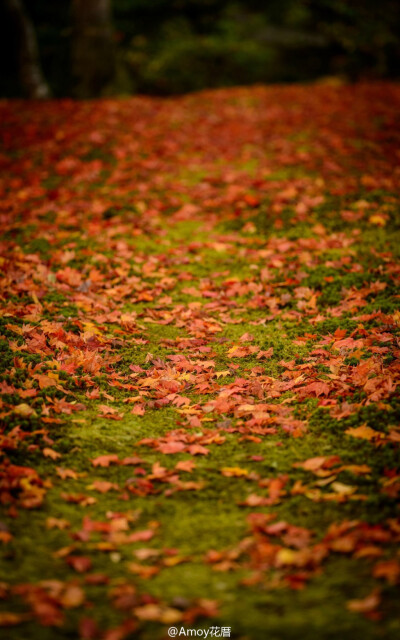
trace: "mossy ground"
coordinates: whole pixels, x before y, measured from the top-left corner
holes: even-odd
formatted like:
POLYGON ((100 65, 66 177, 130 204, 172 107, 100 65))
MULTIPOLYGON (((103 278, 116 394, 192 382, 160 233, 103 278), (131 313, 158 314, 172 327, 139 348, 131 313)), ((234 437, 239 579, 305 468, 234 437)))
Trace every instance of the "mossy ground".
MULTIPOLYGON (((103 171, 93 178, 78 173, 65 182, 62 167, 55 176, 48 160, 32 151, 26 157, 42 171, 44 211, 34 193, 27 197, 33 212, 28 224, 11 221, 4 235, 8 258, 24 271, 29 286, 24 290, 11 283, 4 299, 2 362, 4 437, 18 427, 30 436, 2 452, 12 465, 32 467, 47 484, 44 500, 33 509, 18 503, 22 488, 17 484, 6 493, 2 529, 12 535, 2 549, 0 564, 5 596, 0 610, 24 615, 28 607, 13 587, 22 584, 40 585, 50 580, 80 584, 85 594, 84 601, 66 607, 64 622, 48 625, 35 610, 5 630, 7 640, 40 640, 100 638, 127 619, 135 620, 136 630, 114 637, 163 638, 169 625, 160 619, 146 620, 134 611, 152 602, 174 609, 180 627, 229 626, 237 639, 302 640, 398 639, 400 624, 396 616, 398 592, 393 581, 372 576, 374 562, 396 557, 392 537, 376 545, 380 555, 333 551, 294 587, 285 582, 288 568, 273 564, 264 570, 264 579, 246 584, 256 568, 240 551, 231 565, 219 568, 206 558, 210 550, 233 555, 241 540, 256 536, 247 517, 253 513, 276 514, 276 520, 311 531, 313 544, 323 544, 331 524, 353 521, 379 527, 396 518, 396 494, 384 482, 396 477, 398 444, 390 435, 400 419, 400 406, 393 387, 385 387, 384 377, 395 379, 398 354, 395 341, 399 333, 398 296, 399 201, 392 188, 343 187, 341 196, 327 177, 315 189, 324 202, 310 206, 305 216, 296 204, 323 172, 318 165, 288 166, 268 148, 266 168, 262 145, 241 138, 240 120, 247 112, 250 126, 265 98, 255 89, 253 103, 232 105, 230 93, 215 92, 215 106, 238 118, 232 164, 202 149, 196 167, 175 165, 168 146, 171 113, 182 122, 180 161, 190 158, 191 108, 201 115, 202 136, 211 144, 205 97, 187 98, 187 112, 180 101, 164 104, 140 142, 151 147, 135 170, 134 161, 93 148, 85 137, 71 140, 67 156, 77 155, 82 173, 86 163, 101 162, 103 171), (211 432, 223 438, 206 444, 207 454, 161 453, 157 443, 178 428, 198 439, 211 432), (113 513, 125 518, 130 532, 151 531, 149 540, 105 542, 101 527, 85 533, 84 519, 109 523, 113 513), (287 407, 287 423, 271 420, 252 432, 238 406, 251 403, 287 407), (338 456, 345 469, 326 482, 294 464, 318 457, 338 456), (187 398, 191 413, 171 399, 163 405, 168 392, 143 384, 149 378, 163 376, 180 383, 178 394, 187 398), (288 476, 283 492, 269 505, 243 506, 250 493, 269 497, 267 480, 288 476), (216 617, 185 624, 179 615, 207 599, 219 603, 216 617), (376 399, 363 382, 351 382, 364 361, 373 364, 372 380, 384 376, 376 399), (365 615, 348 609, 347 601, 362 600, 377 587, 380 591, 380 611, 366 610, 365 615), (91 558, 90 573, 107 577, 95 585, 66 562, 71 554, 91 558), (201 483, 188 490, 165 479, 179 461, 194 460, 193 472, 179 472, 179 481, 201 483), (92 460, 110 454, 141 457, 142 463, 93 467, 92 460), (382 436, 380 443, 353 437, 345 431, 366 424, 382 436), (113 592, 133 585, 138 601, 116 606, 113 592), (229 410, 207 405, 229 388, 237 399, 229 410), (35 365, 40 373, 58 372, 60 387, 41 385, 32 372, 35 365), (125 190, 125 181, 133 170, 150 191, 125 190), (327 396, 302 391, 302 387, 316 381, 332 385, 327 396), (254 344, 259 349, 236 358, 229 354, 230 348, 254 344), (154 464, 167 468, 166 477, 139 484, 154 472, 154 464), (98 625, 92 636, 86 636, 80 621, 88 616, 98 625), (345 336, 361 342, 349 350, 331 345, 345 336), (174 358, 178 354, 194 365, 193 371, 176 369, 174 358), (298 386, 283 388, 292 371, 305 379, 298 386), (166 168, 156 163, 160 140, 165 142, 166 168), (104 404, 124 415, 118 421, 101 414, 104 404), (58 459, 44 455, 43 428, 58 459), (110 206, 96 209, 91 199, 97 190, 110 206), (246 470, 242 477, 228 477, 220 471, 228 467, 246 470), (97 370, 84 358, 95 351, 102 360, 97 370), (49 517, 67 522, 64 529, 49 528, 49 517), (113 483, 104 494, 95 488, 96 480, 113 483), (36 414, 21 415, 20 403, 30 403, 36 414), (301 421, 305 429, 293 436, 290 421, 301 421), (54 409, 63 398, 72 403, 67 412, 54 409), (140 393, 143 414, 130 413, 140 393), (301 185, 295 194, 278 195, 294 183, 301 185), (352 472, 351 465, 369 465, 368 473, 352 472), (36 389, 32 400, 21 397, 21 389, 36 389), (201 207, 202 189, 215 201, 201 207), (225 196, 235 179, 242 189, 225 196), (38 346, 29 337, 36 334, 47 336, 38 346), (208 378, 202 362, 211 360, 208 378), (262 378, 262 387, 245 386, 262 378), (202 424, 189 425, 194 414, 202 424), (57 468, 73 470, 70 478, 57 468), (339 482, 335 496, 329 484, 339 482), (50 414, 57 422, 43 422, 50 414), (55 323, 62 333, 45 323, 55 323)), ((312 153, 314 129, 304 117, 295 133, 290 119, 279 135, 301 159, 312 153)), ((111 118, 104 130, 127 143, 123 121, 111 118)), ((292 567, 292 575, 309 571, 309 566, 292 567)), ((350 160, 341 164, 344 184, 350 160)), ((368 155, 366 173, 375 167, 368 155)))

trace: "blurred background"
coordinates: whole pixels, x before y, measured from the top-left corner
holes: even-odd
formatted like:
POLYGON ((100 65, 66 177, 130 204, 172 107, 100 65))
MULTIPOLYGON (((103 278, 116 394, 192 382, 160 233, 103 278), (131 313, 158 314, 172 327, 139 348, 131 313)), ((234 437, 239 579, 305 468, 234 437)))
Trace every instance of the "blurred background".
POLYGON ((143 93, 154 95, 170 95, 208 88, 259 83, 301 82, 319 80, 336 82, 376 78, 398 78, 400 58, 400 1, 391 0, 187 0, 0 0, 0 53, 1 95, 13 97, 89 97, 143 93))

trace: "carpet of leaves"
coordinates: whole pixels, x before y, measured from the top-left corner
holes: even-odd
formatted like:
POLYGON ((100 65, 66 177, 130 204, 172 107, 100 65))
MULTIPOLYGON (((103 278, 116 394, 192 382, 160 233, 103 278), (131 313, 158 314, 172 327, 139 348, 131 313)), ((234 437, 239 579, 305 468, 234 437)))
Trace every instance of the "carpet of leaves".
POLYGON ((400 520, 398 516, 400 419, 399 262, 400 232, 400 86, 385 83, 344 86, 255 87, 213 91, 172 99, 134 97, 77 103, 69 100, 38 103, 7 101, 0 102, 1 335, 0 530, 0 625, 7 640, 165 638, 168 627, 231 627, 231 637, 253 639, 399 638, 398 605, 400 520))

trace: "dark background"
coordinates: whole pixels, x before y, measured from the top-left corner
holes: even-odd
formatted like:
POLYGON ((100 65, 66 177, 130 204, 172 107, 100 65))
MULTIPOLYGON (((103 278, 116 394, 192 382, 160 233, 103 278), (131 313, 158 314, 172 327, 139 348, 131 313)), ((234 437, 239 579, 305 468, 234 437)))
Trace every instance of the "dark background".
MULTIPOLYGON (((301 82, 330 77, 347 81, 374 78, 398 78, 400 57, 400 2, 395 0, 250 0, 235 2, 228 0, 112 0, 113 72, 95 88, 80 89, 71 62, 74 34, 74 21, 70 0, 25 0, 24 7, 35 28, 41 64, 46 79, 54 96, 80 96, 143 93, 162 95, 176 94, 206 88, 256 83, 301 82)), ((18 78, 18 45, 3 2, 0 6, 0 50, 1 96, 21 96, 22 92, 18 78)))

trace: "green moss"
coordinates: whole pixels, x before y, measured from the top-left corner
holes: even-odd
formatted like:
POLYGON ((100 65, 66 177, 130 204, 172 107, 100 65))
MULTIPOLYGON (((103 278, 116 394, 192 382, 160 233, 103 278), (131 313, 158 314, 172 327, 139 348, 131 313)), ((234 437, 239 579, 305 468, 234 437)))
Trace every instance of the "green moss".
MULTIPOLYGON (((13 465, 34 468, 45 483, 44 503, 36 509, 19 508, 18 499, 25 483, 10 488, 19 516, 8 510, 7 495, 0 529, 9 529, 14 538, 0 551, 0 571, 12 584, 57 580, 81 583, 90 602, 67 612, 65 626, 47 629, 30 620, 18 627, 7 629, 7 640, 76 640, 80 616, 93 616, 104 630, 118 624, 134 610, 120 613, 110 604, 109 592, 124 581, 135 586, 139 597, 153 597, 174 607, 174 598, 219 600, 220 612, 217 620, 196 620, 193 625, 203 629, 215 624, 232 627, 232 638, 280 640, 354 640, 396 640, 399 636, 395 588, 371 575, 376 558, 356 558, 332 551, 302 589, 275 588, 283 572, 267 568, 260 583, 245 587, 241 580, 251 575, 250 562, 245 552, 231 571, 215 571, 204 555, 210 550, 233 553, 250 533, 247 516, 258 512, 312 531, 312 541, 321 542, 332 523, 355 520, 375 526, 397 516, 395 492, 390 482, 399 463, 396 442, 371 442, 349 435, 346 430, 366 424, 386 438, 400 419, 400 401, 389 391, 375 403, 364 384, 351 385, 351 375, 367 358, 376 363, 377 375, 396 364, 394 342, 372 335, 361 350, 332 349, 332 336, 338 329, 358 340, 372 329, 398 336, 397 320, 358 319, 377 310, 392 315, 398 308, 394 261, 400 249, 398 217, 389 192, 360 190, 336 196, 327 191, 324 202, 310 210, 302 223, 294 201, 277 214, 274 196, 293 180, 310 185, 320 175, 298 164, 289 167, 270 154, 267 167, 259 150, 246 143, 228 166, 247 193, 262 199, 253 207, 227 199, 226 158, 185 164, 179 156, 147 193, 119 191, 106 169, 89 185, 74 183, 71 197, 106 198, 106 209, 99 214, 88 205, 87 217, 59 222, 53 210, 39 218, 50 230, 45 238, 39 224, 22 225, 18 217, 4 238, 51 265, 54 272, 40 284, 44 320, 60 323, 72 341, 83 336, 81 323, 90 320, 112 344, 104 349, 85 336, 80 349, 120 358, 92 374, 86 365, 71 372, 57 369, 57 361, 68 355, 69 344, 46 356, 31 343, 28 350, 12 351, 9 341, 23 347, 30 339, 6 328, 7 324, 36 327, 39 323, 33 311, 25 314, 24 304, 32 306, 32 296, 15 294, 6 300, 13 313, 0 318, 2 382, 6 382, 2 399, 7 432, 22 430, 25 438, 17 449, 8 440, 2 456, 13 465), (145 374, 131 377, 133 364, 147 372, 154 367, 153 360, 165 363, 165 378, 174 379, 177 368, 169 356, 183 354, 191 361, 215 360, 215 371, 229 371, 229 375, 211 379, 212 393, 189 380, 180 393, 190 400, 192 415, 171 404, 156 409, 154 402, 165 392, 139 386, 145 374), (135 286, 121 299, 107 296, 100 283, 87 293, 94 310, 86 311, 83 291, 59 283, 55 273, 66 266, 60 257, 72 247, 75 253, 67 264, 87 277, 94 264, 103 274, 109 287, 124 285, 131 277, 140 278, 144 289, 155 289, 154 300, 138 302, 135 286), (270 404, 272 434, 256 423, 253 431, 244 417, 228 408, 209 412, 203 406, 228 387, 238 404, 270 404), (224 443, 206 442, 207 455, 162 454, 151 443, 178 429, 195 443, 205 429, 224 437, 224 443), (108 523, 113 514, 129 514, 129 533, 153 529, 152 538, 101 548, 107 537, 100 531, 82 531, 88 522, 108 523), (54 387, 41 388, 37 380, 31 382, 37 396, 28 400, 20 394, 33 370, 14 366, 16 357, 31 367, 53 360, 52 366, 69 395, 54 387), (89 586, 57 551, 74 544, 73 553, 90 557, 93 571, 107 574, 109 585, 89 586), (364 597, 378 586, 382 589, 382 619, 377 622, 347 610, 346 601, 364 597), (324 237, 311 250, 296 251, 299 239, 318 239, 316 222, 353 243, 328 249, 324 237), (153 549, 159 556, 139 562, 160 567, 159 573, 149 580, 129 570, 138 549, 153 549), (246 344, 273 351, 270 357, 257 360, 257 354, 232 359, 228 352, 246 332, 255 337, 246 344), (215 205, 200 206, 194 218, 178 221, 174 215, 186 202, 198 205, 201 183, 215 196, 215 205), (307 471, 298 464, 311 458, 339 456, 330 478, 307 471), (288 476, 280 498, 253 508, 243 504, 251 494, 269 498, 269 480, 288 476), (304 386, 316 380, 344 386, 341 395, 303 397, 304 386), (274 406, 287 413, 287 420, 302 420, 308 431, 295 438, 274 421, 274 406), (93 466, 94 458, 111 454, 142 457, 138 464, 93 466), (115 310, 137 313, 138 331, 132 333, 114 317, 106 317, 115 310), (226 296, 226 280, 260 286, 260 296, 253 292, 226 296), (356 201, 365 199, 370 207, 355 225, 341 216, 343 210, 357 210, 356 201), (350 289, 364 296, 364 307, 337 309, 350 289), (381 207, 390 214, 385 228, 370 223, 368 215, 381 207), (162 466, 191 487, 152 477, 162 466), (292 389, 270 395, 270 385, 302 377, 292 389), (317 308, 302 309, 301 287, 316 295, 317 308), (132 414, 132 397, 144 392, 144 416, 132 414), (105 403, 124 415, 119 421, 105 418, 99 407, 105 403), (64 530, 47 528, 47 517, 66 519, 70 526, 64 530), (340 419, 332 418, 343 403, 357 403, 351 414, 340 419), (185 562, 168 568, 162 561, 173 549, 185 562), (335 495, 335 482, 355 489, 353 498, 335 495), (37 415, 21 416, 14 406, 30 401, 37 415), (178 339, 199 336, 199 346, 180 349, 178 339), (178 461, 194 460, 193 472, 174 470, 178 461), (226 466, 245 470, 243 476, 229 477, 221 473, 226 466), (242 389, 229 387, 239 378, 255 381, 242 389), (210 318, 221 323, 221 330, 214 334, 207 325, 210 318), (189 427, 189 416, 199 415, 203 426, 189 427), (275 241, 284 238, 294 243, 288 252, 275 241), (110 490, 102 493, 95 481, 112 482, 110 490), (258 388, 254 367, 260 367, 264 388, 258 388), (355 473, 351 465, 369 465, 366 473, 355 473), (378 280, 387 287, 364 291, 378 280), (277 297, 277 311, 267 305, 270 297, 277 297), (145 269, 150 258, 158 265, 152 272, 145 269), (167 324, 159 324, 162 314, 172 313, 167 324), (43 448, 51 448, 61 456, 54 459, 43 448), (193 323, 193 309, 205 323, 193 323), (261 273, 265 267, 271 274, 267 283, 261 273), (54 251, 47 240, 54 230, 54 251), (199 295, 187 294, 187 287, 199 290, 199 295), (114 373, 123 386, 114 386, 114 373), (142 215, 149 208, 155 215, 142 215)), ((165 637, 165 631, 159 623, 141 622, 128 640, 165 637)), ((300 129, 287 139, 299 151, 312 145, 315 131, 300 129)), ((114 165, 107 151, 85 147, 79 157, 87 162, 98 158, 114 165)), ((26 606, 15 596, 0 603, 0 610, 26 611, 26 606)), ((55 190, 64 178, 50 174, 43 185, 55 190)), ((396 550, 384 543, 382 559, 392 557, 396 550)), ((138 149, 139 161, 151 158, 150 152, 138 149)))

